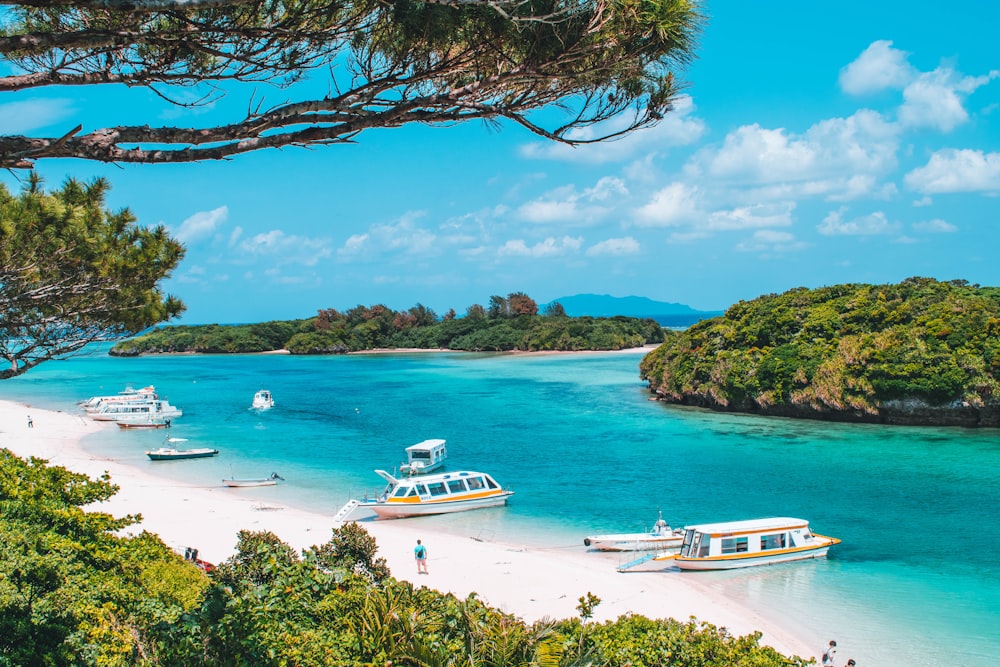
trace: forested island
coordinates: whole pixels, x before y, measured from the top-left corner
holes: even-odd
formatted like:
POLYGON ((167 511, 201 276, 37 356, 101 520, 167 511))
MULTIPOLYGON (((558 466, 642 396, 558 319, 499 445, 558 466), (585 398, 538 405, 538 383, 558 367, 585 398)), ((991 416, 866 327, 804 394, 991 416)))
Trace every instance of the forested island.
POLYGON ((800 288, 735 304, 720 317, 700 322, 681 332, 666 332, 666 342, 642 360, 639 373, 659 399, 676 404, 700 406, 717 410, 843 421, 925 425, 1000 426, 1000 288, 975 286, 963 280, 943 282, 917 276, 893 285, 848 284, 812 289, 800 288))
POLYGON ((315 318, 237 325, 168 326, 116 344, 111 351, 114 356, 133 356, 141 354, 190 352, 209 353, 246 353, 285 350, 293 354, 340 354, 377 349, 445 349, 462 351, 554 351, 617 350, 658 343, 664 340, 663 328, 653 319, 625 317, 569 317, 558 303, 549 304, 540 314, 538 304, 525 294, 514 292, 505 297, 493 295, 487 307, 474 303, 461 318, 452 310, 440 317, 431 309, 419 304, 405 311, 395 311, 383 305, 360 306, 341 312, 334 309, 320 310, 315 318))

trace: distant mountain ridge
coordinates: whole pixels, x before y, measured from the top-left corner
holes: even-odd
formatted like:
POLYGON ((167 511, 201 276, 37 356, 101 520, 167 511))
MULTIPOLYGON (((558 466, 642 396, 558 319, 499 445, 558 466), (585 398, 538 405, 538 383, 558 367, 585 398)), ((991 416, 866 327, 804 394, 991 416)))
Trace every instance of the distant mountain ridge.
POLYGON ((567 315, 573 317, 587 316, 600 317, 624 316, 655 319, 663 324, 664 320, 675 321, 683 321, 689 324, 705 319, 721 315, 723 311, 700 311, 680 303, 654 301, 646 297, 635 296, 617 297, 608 295, 588 294, 581 294, 554 299, 552 303, 557 302, 562 305, 567 315))

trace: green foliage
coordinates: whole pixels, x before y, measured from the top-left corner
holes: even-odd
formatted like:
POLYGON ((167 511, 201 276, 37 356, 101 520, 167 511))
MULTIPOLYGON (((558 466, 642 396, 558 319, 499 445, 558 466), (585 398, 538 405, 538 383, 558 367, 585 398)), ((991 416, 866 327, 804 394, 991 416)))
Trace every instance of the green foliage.
POLYGON ((597 318, 589 317, 569 318, 559 306, 540 316, 536 302, 523 293, 515 292, 506 297, 492 296, 488 310, 478 305, 469 306, 466 317, 454 317, 454 311, 440 320, 433 310, 419 304, 405 311, 396 312, 383 305, 359 306, 342 313, 332 309, 320 311, 314 319, 247 325, 218 325, 166 327, 115 345, 112 355, 130 356, 145 353, 190 352, 260 352, 284 349, 294 354, 338 354, 375 349, 445 349, 469 351, 564 351, 625 349, 664 341, 664 330, 655 320, 624 317, 597 318))
POLYGON ((118 519, 102 512, 84 512, 83 506, 109 498, 118 489, 106 479, 93 480, 60 467, 50 467, 37 458, 26 461, 0 449, 0 540, 5 546, 0 552, 0 665, 27 666, 85 664, 105 665, 150 664, 157 652, 157 628, 172 624, 199 605, 208 582, 204 573, 166 548, 156 536, 144 532, 135 537, 118 537, 116 532, 134 524, 138 517, 129 516, 118 519))
POLYGON ((105 200, 110 187, 106 180, 96 179, 87 185, 69 178, 60 189, 46 194, 40 178, 32 173, 21 194, 15 198, 0 184, 0 356, 8 361, 0 379, 18 375, 51 358, 78 350, 90 342, 119 340, 182 313, 183 304, 160 291, 158 284, 172 272, 184 255, 183 247, 168 236, 163 227, 141 228, 130 210, 106 211, 105 200))
POLYGON ((680 333, 671 332, 664 344, 644 358, 639 370, 652 389, 668 400, 727 409, 791 414, 826 414, 844 412, 873 418, 889 404, 908 401, 930 406, 988 409, 1000 405, 1000 289, 970 285, 964 281, 941 282, 924 278, 911 278, 895 285, 841 285, 813 290, 801 288, 732 305, 722 317, 701 322, 680 333))

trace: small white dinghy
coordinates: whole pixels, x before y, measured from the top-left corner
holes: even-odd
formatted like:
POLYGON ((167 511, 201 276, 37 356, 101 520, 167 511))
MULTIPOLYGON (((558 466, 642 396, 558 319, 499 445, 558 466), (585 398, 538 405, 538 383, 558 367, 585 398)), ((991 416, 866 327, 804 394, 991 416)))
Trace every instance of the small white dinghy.
POLYGON ((228 487, 250 487, 269 486, 276 485, 278 481, 284 481, 284 478, 274 472, 269 477, 263 478, 250 478, 242 479, 234 478, 222 479, 223 484, 228 487))

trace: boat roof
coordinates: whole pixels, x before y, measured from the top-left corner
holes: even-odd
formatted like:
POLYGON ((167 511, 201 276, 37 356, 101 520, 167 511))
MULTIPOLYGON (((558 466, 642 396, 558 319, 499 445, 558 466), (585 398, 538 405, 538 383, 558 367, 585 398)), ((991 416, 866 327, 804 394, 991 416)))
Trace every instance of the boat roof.
POLYGON ((444 446, 446 444, 446 440, 442 439, 429 439, 410 446, 405 449, 406 452, 417 450, 431 450, 435 448, 444 446))
POLYGON ((807 527, 809 522, 803 519, 787 517, 770 517, 728 522, 710 523, 684 526, 688 530, 694 530, 701 533, 720 534, 742 532, 753 532, 780 529, 787 529, 807 527))

